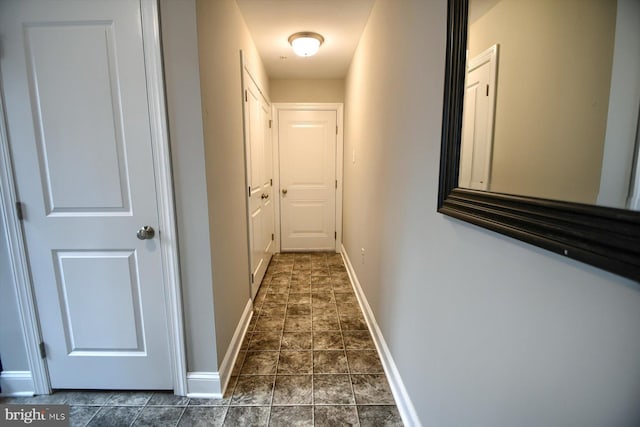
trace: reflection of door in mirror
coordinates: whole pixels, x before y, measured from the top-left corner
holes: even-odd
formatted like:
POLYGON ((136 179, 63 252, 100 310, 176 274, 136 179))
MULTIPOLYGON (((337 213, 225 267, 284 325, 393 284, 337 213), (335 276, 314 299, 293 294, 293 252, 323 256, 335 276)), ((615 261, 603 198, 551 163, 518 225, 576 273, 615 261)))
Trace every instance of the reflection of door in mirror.
POLYGON ((600 186, 597 204, 606 206, 625 207, 635 210, 640 210, 640 167, 638 155, 638 131, 640 87, 640 0, 618 0, 610 93, 600 186))
POLYGON ((636 132, 635 153, 635 158, 633 162, 632 178, 631 187, 629 194, 627 205, 628 208, 633 210, 640 211, 640 118, 639 116, 638 124, 636 132))
MULTIPOLYGON (((493 139, 486 140, 485 150, 478 150, 476 143, 480 128, 477 99, 465 99, 459 186, 502 193, 632 209, 632 197, 639 172, 636 142, 640 96, 640 0, 469 0, 468 52, 469 64, 494 44, 500 44, 500 62, 496 83, 493 139), (481 159, 488 152, 489 158, 481 159)), ((466 98, 481 95, 481 91, 469 91, 473 70, 468 66, 466 98)))
POLYGON ((465 98, 461 148, 460 173, 459 182, 461 187, 483 190, 488 190, 491 171, 491 163, 493 140, 493 130, 495 107, 496 80, 498 53, 498 45, 496 44, 468 62, 467 73, 465 85, 465 98))

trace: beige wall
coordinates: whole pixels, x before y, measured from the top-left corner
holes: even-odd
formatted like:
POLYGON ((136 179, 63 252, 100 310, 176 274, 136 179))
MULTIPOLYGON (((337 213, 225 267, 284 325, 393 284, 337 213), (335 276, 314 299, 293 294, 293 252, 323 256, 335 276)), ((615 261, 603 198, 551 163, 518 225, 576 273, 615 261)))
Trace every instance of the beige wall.
POLYGON ((211 246, 217 351, 219 363, 223 358, 249 298, 249 270, 246 211, 245 164, 244 158, 240 53, 243 49, 249 62, 253 66, 264 91, 268 92, 268 79, 235 0, 197 0, 197 21, 203 118, 204 125, 205 157, 211 246))
POLYGON ((165 82, 171 150, 180 261, 181 283, 184 312, 187 371, 214 372, 218 370, 215 335, 213 288, 209 234, 208 196, 206 182, 202 122, 195 0, 160 0, 165 82))
POLYGON ((270 82, 270 94, 272 102, 316 102, 339 103, 344 102, 344 80, 338 79, 272 79, 270 82))
POLYGON ((616 17, 616 1, 590 0, 502 0, 469 28, 469 58, 473 58, 494 44, 500 44, 496 106, 493 163, 490 188, 493 191, 589 203, 595 203, 598 195, 607 117, 616 17))
POLYGON ((633 282, 437 213, 446 21, 446 0, 377 0, 346 79, 345 115, 344 244, 423 426, 640 426, 640 334, 640 286, 633 282), (366 248, 365 264, 360 262, 360 248, 366 248), (351 163, 353 149, 356 153, 356 163, 351 163))

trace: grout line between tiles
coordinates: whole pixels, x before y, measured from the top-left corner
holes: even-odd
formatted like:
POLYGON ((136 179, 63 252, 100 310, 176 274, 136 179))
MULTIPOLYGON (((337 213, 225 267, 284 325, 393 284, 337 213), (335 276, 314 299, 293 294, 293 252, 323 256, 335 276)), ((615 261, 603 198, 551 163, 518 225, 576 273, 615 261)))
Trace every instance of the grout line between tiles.
POLYGON ((188 405, 190 401, 190 398, 187 402, 187 406, 184 407, 174 426, 174 427, 178 427, 179 424, 186 411, 186 410, 189 406, 188 405))
POLYGON ((312 269, 311 271, 309 281, 309 293, 310 303, 311 325, 311 345, 310 343, 311 351, 311 393, 312 415, 312 425, 315 425, 315 364, 314 351, 315 347, 314 330, 314 320, 313 313, 314 315, 313 301, 312 274, 312 269))
POLYGON ((135 417, 133 419, 129 424, 129 426, 133 426, 135 422, 139 417, 143 410, 145 406, 142 406, 139 410, 135 417))
POLYGON ((281 353, 282 347, 282 342, 284 335, 284 331, 287 317, 288 303, 290 289, 293 270, 293 264, 289 276, 289 282, 287 286, 287 291, 286 295, 285 308, 284 320, 282 324, 282 328, 280 332, 280 338, 278 346, 278 358, 277 358, 275 370, 273 378, 274 378, 272 387, 268 418, 267 425, 271 422, 271 418, 274 398, 275 394, 278 373, 281 353))
POLYGON ((102 410, 103 406, 100 406, 98 410, 89 418, 84 425, 85 426, 89 425, 90 422, 95 418, 98 413, 102 410))
MULTIPOLYGON (((356 406, 356 410, 358 419, 358 424, 360 424, 360 420, 359 413, 357 410, 357 405, 351 372, 351 368, 349 362, 346 351, 346 344, 344 338, 344 334, 340 314, 341 314, 338 308, 337 299, 334 292, 334 299, 336 302, 336 310, 338 317, 338 325, 343 345, 343 352, 347 366, 347 370, 349 381, 351 388, 351 392, 353 401, 356 406)), ((332 292, 333 290, 333 282, 332 284, 332 292)))

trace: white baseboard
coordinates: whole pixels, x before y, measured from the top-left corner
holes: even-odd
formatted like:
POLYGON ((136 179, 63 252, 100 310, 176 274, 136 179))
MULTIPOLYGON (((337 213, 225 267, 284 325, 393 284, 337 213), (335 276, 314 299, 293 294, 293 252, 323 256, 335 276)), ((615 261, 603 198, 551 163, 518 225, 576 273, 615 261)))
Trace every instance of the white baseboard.
POLYGON ((219 372, 187 372, 187 397, 194 398, 222 398, 222 390, 219 372))
POLYGON ((391 355, 390 351, 383 336, 357 277, 346 250, 342 245, 342 256, 352 285, 377 349, 393 395, 401 417, 405 425, 411 427, 421 427, 421 424, 410 398, 391 355))
POLYGON ((187 396, 193 398, 222 398, 231 376, 232 370, 241 347, 242 341, 244 337, 253 313, 253 304, 249 299, 243 313, 234 333, 228 349, 222 362, 219 368, 219 372, 187 372, 187 396))
POLYGON ((2 371, 0 374, 0 387, 1 389, 0 396, 5 397, 26 397, 34 395, 35 388, 32 376, 30 371, 2 371))
POLYGON ((244 311, 235 331, 227 351, 219 368, 223 394, 227 386, 244 338, 253 314, 253 304, 251 299, 249 299, 245 307, 244 311))

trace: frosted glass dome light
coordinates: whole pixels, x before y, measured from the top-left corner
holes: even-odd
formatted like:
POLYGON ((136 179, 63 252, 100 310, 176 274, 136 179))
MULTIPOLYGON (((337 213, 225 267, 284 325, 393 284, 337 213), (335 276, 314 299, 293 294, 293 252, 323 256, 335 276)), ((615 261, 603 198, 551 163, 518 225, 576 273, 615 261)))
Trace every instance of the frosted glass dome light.
POLYGON ((301 57, 307 57, 315 55, 319 51, 320 45, 324 42, 324 38, 319 34, 311 32, 299 32, 290 36, 288 40, 292 47, 295 54, 301 57))

